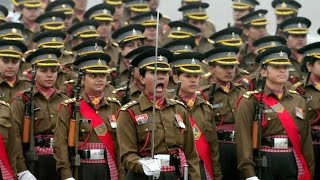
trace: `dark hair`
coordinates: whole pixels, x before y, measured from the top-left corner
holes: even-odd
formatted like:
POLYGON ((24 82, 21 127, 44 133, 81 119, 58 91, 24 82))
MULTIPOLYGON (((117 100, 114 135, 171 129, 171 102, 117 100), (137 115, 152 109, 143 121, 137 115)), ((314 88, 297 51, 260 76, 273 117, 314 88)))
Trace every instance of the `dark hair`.
POLYGON ((146 68, 142 68, 140 69, 139 70, 139 74, 143 77, 145 77, 145 75, 147 71, 147 69, 146 68))
POLYGON ((173 74, 179 76, 183 73, 185 72, 182 71, 178 68, 173 68, 173 74))
POLYGON ((135 40, 131 40, 126 42, 121 42, 120 41, 119 46, 122 50, 129 42, 136 40, 140 40, 143 46, 144 42, 143 39, 133 39, 135 40))

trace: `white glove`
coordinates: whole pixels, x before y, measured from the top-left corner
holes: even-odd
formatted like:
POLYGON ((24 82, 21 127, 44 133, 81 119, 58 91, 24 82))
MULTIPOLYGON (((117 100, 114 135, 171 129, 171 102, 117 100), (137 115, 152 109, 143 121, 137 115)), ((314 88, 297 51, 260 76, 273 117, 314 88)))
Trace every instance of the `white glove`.
POLYGON ((68 178, 64 180, 76 180, 72 177, 68 178))
POLYGON ((254 177, 247 178, 244 180, 259 180, 257 176, 252 176, 254 177))
POLYGON ((18 176, 18 180, 37 180, 33 174, 31 174, 31 172, 27 170, 25 171, 23 171, 17 174, 18 176))

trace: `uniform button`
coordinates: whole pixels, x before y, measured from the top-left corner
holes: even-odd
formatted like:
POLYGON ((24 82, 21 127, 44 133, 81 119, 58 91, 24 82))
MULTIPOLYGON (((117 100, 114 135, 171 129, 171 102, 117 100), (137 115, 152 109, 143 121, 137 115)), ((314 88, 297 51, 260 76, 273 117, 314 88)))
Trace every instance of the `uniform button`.
POLYGON ((50 115, 51 118, 53 118, 53 115, 50 115))
POLYGON ((96 111, 97 114, 100 112, 96 111))
POLYGON ((308 110, 311 111, 313 109, 309 108, 308 110))
POLYGON ((292 79, 293 77, 291 74, 290 78, 292 79))
POLYGON ((36 120, 39 118, 35 117, 35 121, 36 120))
POLYGON ((168 130, 166 129, 168 128, 164 127, 165 130, 168 130))
POLYGON ((234 108, 233 110, 232 108, 232 112, 235 112, 234 108))
POLYGON ((81 132, 85 132, 85 129, 81 129, 81 132))
POLYGON ((219 116, 221 114, 217 113, 216 115, 219 116))
POLYGON ((271 120, 270 116, 269 118, 268 116, 267 120, 271 120))
POLYGON ((146 128, 145 127, 145 131, 148 131, 150 129, 146 128))

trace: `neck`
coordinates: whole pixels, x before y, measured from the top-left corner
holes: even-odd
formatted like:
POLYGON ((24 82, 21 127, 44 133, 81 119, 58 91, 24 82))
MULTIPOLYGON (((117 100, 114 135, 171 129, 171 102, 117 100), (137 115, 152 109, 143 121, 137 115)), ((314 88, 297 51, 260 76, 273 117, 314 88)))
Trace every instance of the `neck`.
POLYGON ((319 77, 312 73, 310 76, 310 80, 313 82, 320 82, 320 77, 319 77))
POLYGON ((180 90, 179 92, 179 96, 182 97, 188 97, 186 98, 190 97, 188 98, 192 97, 195 93, 196 92, 190 93, 184 92, 180 90))
POLYGON ((270 80, 269 82, 267 78, 266 82, 266 86, 272 90, 272 91, 277 92, 283 90, 284 86, 284 84, 271 83, 270 80))
POLYGON ((100 96, 102 92, 98 91, 91 91, 87 89, 84 89, 85 94, 86 94, 90 96, 95 96, 96 97, 100 96))
POLYGON ((226 86, 230 84, 230 82, 227 82, 221 81, 216 78, 214 78, 213 82, 216 82, 217 84, 222 86, 226 86))

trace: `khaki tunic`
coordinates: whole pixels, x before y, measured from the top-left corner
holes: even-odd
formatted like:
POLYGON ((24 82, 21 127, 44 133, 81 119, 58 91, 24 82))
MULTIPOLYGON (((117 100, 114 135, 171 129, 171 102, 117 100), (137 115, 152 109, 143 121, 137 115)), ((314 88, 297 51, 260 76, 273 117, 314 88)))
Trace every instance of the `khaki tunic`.
POLYGON ((3 80, 0 76, 0 100, 2 100, 6 102, 11 103, 13 98, 14 98, 16 93, 25 89, 29 88, 30 86, 30 81, 24 78, 18 77, 16 81, 13 86, 14 87, 9 86, 7 82, 3 80))
MULTIPOLYGON (((154 154, 169 154, 170 151, 179 148, 184 152, 189 166, 189 179, 200 179, 199 160, 194 144, 194 140, 191 126, 188 117, 188 113, 182 103, 165 97, 166 106, 161 110, 156 110, 156 116, 154 132, 155 133, 154 144, 154 154), (175 117, 178 113, 181 117, 186 127, 182 132, 178 124, 175 119, 175 117)), ((152 110, 152 102, 148 100, 144 94, 141 94, 137 101, 133 101, 122 107, 118 117, 118 126, 117 133, 120 146, 120 157, 125 169, 135 173, 144 174, 142 166, 138 161, 141 157, 138 152, 144 147, 148 132, 151 133, 153 123, 151 123, 151 118, 153 117, 152 110), (148 120, 149 122, 138 125, 138 123, 130 117, 127 108, 133 111, 135 115, 139 115, 144 114, 148 116, 148 120)), ((151 142, 150 140, 144 151, 150 153, 151 151, 151 142)))
POLYGON ((117 63, 119 54, 119 50, 117 45, 114 43, 108 42, 106 47, 104 48, 104 52, 110 56, 111 58, 111 60, 108 65, 111 67, 115 67, 117 63))
POLYGON ((289 67, 289 82, 292 84, 294 84, 304 79, 304 75, 301 70, 301 63, 297 60, 300 58, 302 58, 301 55, 293 56, 293 54, 290 58, 290 62, 293 64, 289 67))
MULTIPOLYGON (((212 171, 214 175, 214 179, 217 180, 221 180, 222 178, 222 174, 219 159, 219 146, 216 129, 216 124, 214 118, 214 114, 212 110, 212 107, 209 102, 197 97, 197 98, 194 105, 192 109, 188 108, 187 109, 192 116, 196 124, 199 129, 204 135, 210 147, 210 157, 212 165, 212 171)), ((184 102, 178 97, 177 99, 182 102, 184 102)))
MULTIPOLYGON (((57 162, 57 172, 61 175, 61 179, 65 179, 69 178, 73 176, 72 165, 70 161, 68 146, 67 141, 68 141, 69 123, 71 117, 71 113, 69 109, 71 105, 74 101, 68 100, 63 102, 58 111, 57 124, 55 131, 54 138, 55 142, 54 147, 54 156, 57 162)), ((96 111, 103 120, 109 132, 111 132, 114 143, 115 150, 118 168, 120 179, 121 179, 123 175, 123 171, 119 160, 119 152, 118 145, 116 137, 116 129, 112 128, 109 121, 109 115, 116 115, 120 107, 120 102, 113 98, 104 97, 101 102, 101 105, 96 111)), ((84 142, 88 134, 90 134, 89 138, 87 142, 90 143, 101 143, 99 138, 90 124, 86 123, 80 123, 79 141, 84 142)), ((87 96, 83 93, 80 97, 80 100, 83 99, 90 105, 93 107, 93 105, 87 96)), ((84 119, 83 118, 80 113, 80 119, 84 119)))
MULTIPOLYGON (((38 88, 34 88, 33 97, 32 101, 33 101, 35 111, 34 114, 34 135, 53 135, 57 121, 57 110, 60 103, 68 97, 63 94, 56 91, 48 101, 37 89, 38 88)), ((14 99, 11 106, 11 113, 13 120, 15 124, 16 134, 17 160, 17 172, 21 172, 27 170, 26 164, 25 163, 25 159, 23 155, 23 152, 21 139, 23 126, 23 120, 25 113, 25 107, 26 103, 29 99, 27 94, 28 90, 24 90, 26 91, 19 92, 14 99)))
MULTIPOLYGON (((236 116, 236 140, 237 150, 238 164, 239 168, 243 173, 245 178, 255 176, 255 163, 253 159, 252 141, 251 138, 252 124, 255 117, 255 106, 259 105, 256 98, 248 92, 247 97, 243 97, 237 109, 236 116)), ((279 101, 286 109, 289 113, 293 119, 299 131, 301 139, 301 149, 306 162, 312 176, 314 170, 314 160, 311 136, 309 123, 305 112, 307 112, 305 100, 298 94, 292 91, 285 90, 282 97, 279 101), (304 119, 301 119, 295 115, 295 109, 296 107, 301 109, 303 111, 304 119)), ((267 125, 263 128, 262 133, 262 137, 277 135, 285 135, 286 133, 276 113, 266 106, 264 106, 264 116, 267 121, 267 125)), ((274 96, 271 90, 267 86, 265 89, 265 96, 274 96)))
MULTIPOLYGON (((140 89, 133 83, 131 83, 129 87, 129 95, 130 101, 137 101, 141 93, 140 89)), ((121 103, 125 95, 125 92, 127 88, 127 86, 123 86, 125 87, 121 87, 113 90, 112 93, 121 103)))
POLYGON ((0 133, 2 137, 5 142, 6 150, 8 157, 9 162, 14 172, 16 172, 15 166, 16 160, 16 152, 14 146, 15 148, 15 132, 13 119, 11 118, 10 111, 10 105, 7 103, 3 101, 0 101, 0 133))
MULTIPOLYGON (((320 90, 316 89, 313 85, 310 84, 306 86, 304 91, 305 91, 304 97, 308 98, 307 108, 308 106, 308 119, 309 119, 311 123, 318 117, 317 110, 319 111, 320 109, 320 90)), ((315 123, 310 125, 315 125, 319 126, 320 124, 320 122, 315 123)))

